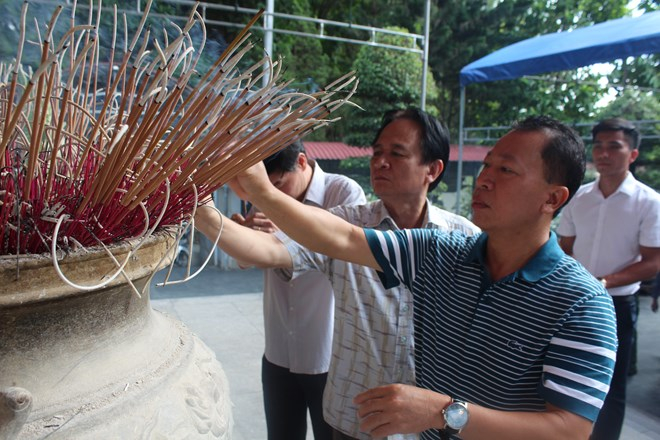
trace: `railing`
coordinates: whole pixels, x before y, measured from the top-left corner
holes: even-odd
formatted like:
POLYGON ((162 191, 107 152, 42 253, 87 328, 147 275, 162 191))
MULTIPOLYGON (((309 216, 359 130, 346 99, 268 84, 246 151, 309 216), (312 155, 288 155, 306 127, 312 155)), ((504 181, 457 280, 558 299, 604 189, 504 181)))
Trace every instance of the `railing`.
MULTIPOLYGON (((305 32, 274 28, 273 33, 286 34, 356 44, 367 45, 422 54, 422 50, 418 46, 423 46, 424 39, 422 35, 401 32, 361 25, 281 13, 271 13, 266 12, 265 15, 271 15, 275 18, 293 21, 313 23, 317 25, 317 33, 305 32), (364 39, 349 38, 330 35, 326 34, 327 28, 340 28, 356 30, 365 32, 368 38, 364 39), (410 46, 402 46, 379 43, 377 39, 378 34, 400 36, 408 40, 410 46)), ((201 14, 207 24, 241 27, 244 25, 228 22, 209 19, 205 15, 208 9, 248 14, 253 15, 259 10, 255 9, 199 2, 201 14)), ((176 5, 192 5, 197 2, 186 0, 161 0, 165 3, 176 5)), ((259 26, 254 26, 253 29, 264 30, 259 26)))
MULTIPOLYGON (((420 107, 425 110, 426 104, 428 57, 429 27, 431 0, 426 0, 425 25, 425 35, 414 34, 355 24, 273 12, 264 12, 264 19, 265 26, 254 25, 251 29, 264 31, 269 42, 273 33, 325 40, 376 47, 419 54, 422 60, 422 74, 420 107), (303 22, 313 23, 317 25, 317 32, 315 33, 276 28, 272 26, 273 18, 303 22), (328 30, 333 28, 357 30, 364 33, 365 39, 351 38, 328 34, 328 30), (407 43, 403 45, 381 43, 377 40, 379 35, 395 35, 403 38, 407 43)), ((191 6, 197 4, 201 15, 207 25, 242 28, 247 21, 240 23, 211 19, 207 17, 207 10, 214 10, 239 13, 251 16, 257 13, 257 9, 248 8, 187 0, 159 0, 159 2, 177 6, 191 6)), ((142 15, 142 4, 145 0, 135 0, 135 6, 131 8, 116 9, 121 13, 136 15, 142 15)), ((187 17, 150 12, 150 16, 173 20, 182 20, 187 17)), ((62 0, 31 0, 32 3, 53 4, 61 4, 62 0)), ((89 8, 89 6, 78 2, 77 8, 89 8)), ((73 0, 64 0, 67 5, 71 5, 73 0)), ((110 10, 110 7, 102 7, 103 10, 110 10)), ((270 46, 266 44, 266 50, 270 50, 270 46)))
MULTIPOLYGON (((368 26, 274 12, 274 13, 265 12, 264 16, 272 15, 276 19, 313 23, 317 25, 316 33, 273 28, 272 33, 285 34, 361 45, 365 45, 422 54, 425 41, 424 35, 396 31, 368 26), (329 29, 349 29, 364 32, 365 39, 349 38, 328 34, 329 29), (407 41, 407 45, 386 44, 378 42, 378 35, 393 35, 402 37, 407 41)), ((198 9, 206 24, 226 27, 243 28, 247 20, 241 23, 211 19, 207 18, 207 10, 214 10, 244 14, 249 17, 257 13, 257 9, 188 0, 159 0, 159 3, 177 6, 185 6, 190 7, 199 3, 198 9)), ((135 15, 142 15, 144 0, 136 0, 133 8, 118 8, 118 12, 135 15)), ((56 5, 64 3, 68 5, 73 4, 72 0, 31 0, 32 3, 52 4, 56 5)), ((186 19, 188 16, 182 16, 159 14, 152 11, 149 16, 165 18, 173 20, 186 19)), ((88 4, 77 2, 77 9, 89 8, 88 4)), ((251 29, 264 31, 264 26, 254 25, 251 29)), ((103 5, 104 11, 113 9, 103 5)))
MULTIPOLYGON (((500 137, 510 130, 510 126, 491 126, 487 127, 468 127, 464 128, 464 144, 479 144, 491 145, 501 138, 500 137)), ((660 120, 638 120, 636 121, 631 121, 641 133, 643 139, 649 139, 660 140, 660 120)), ((580 134, 584 140, 591 140, 591 129, 595 124, 595 122, 579 123, 571 124, 580 134)))

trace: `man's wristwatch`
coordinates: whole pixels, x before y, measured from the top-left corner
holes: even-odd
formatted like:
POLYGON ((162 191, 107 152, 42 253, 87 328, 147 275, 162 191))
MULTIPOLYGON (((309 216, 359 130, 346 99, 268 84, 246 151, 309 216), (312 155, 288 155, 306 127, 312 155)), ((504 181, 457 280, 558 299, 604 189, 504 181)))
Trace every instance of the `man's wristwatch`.
POLYGON ((450 435, 459 434, 463 428, 467 425, 469 418, 468 403, 466 402, 452 399, 449 404, 442 411, 445 424, 443 430, 444 434, 450 435))

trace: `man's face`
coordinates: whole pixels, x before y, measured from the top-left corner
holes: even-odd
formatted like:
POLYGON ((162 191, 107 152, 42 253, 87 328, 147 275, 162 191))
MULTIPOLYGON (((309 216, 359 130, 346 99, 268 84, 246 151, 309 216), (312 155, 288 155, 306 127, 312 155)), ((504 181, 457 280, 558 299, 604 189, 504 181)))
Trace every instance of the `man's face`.
POLYGON ((304 167, 310 166, 307 162, 306 157, 301 153, 299 156, 294 170, 285 172, 280 170, 272 172, 269 176, 269 178, 272 184, 281 191, 294 198, 300 200, 303 198, 309 182, 307 182, 306 177, 303 171, 304 167))
POLYGON ((597 134, 594 139, 592 156, 596 168, 602 177, 621 177, 625 176, 629 168, 630 164, 634 162, 638 155, 638 150, 632 149, 623 132, 624 131, 604 131, 597 134))
POLYGON ((472 201, 473 222, 489 233, 498 230, 513 232, 537 225, 544 213, 553 214, 547 203, 557 186, 547 183, 544 174, 544 167, 541 152, 548 139, 544 132, 534 132, 512 131, 502 137, 484 159, 483 167, 477 179, 472 201))
POLYGON ((370 162, 371 185, 376 195, 383 199, 393 196, 402 196, 409 195, 418 197, 422 193, 426 195, 428 185, 435 179, 430 174, 433 167, 437 168, 437 164, 422 164, 421 136, 420 127, 413 121, 406 119, 396 119, 384 128, 373 146, 373 155, 370 162))

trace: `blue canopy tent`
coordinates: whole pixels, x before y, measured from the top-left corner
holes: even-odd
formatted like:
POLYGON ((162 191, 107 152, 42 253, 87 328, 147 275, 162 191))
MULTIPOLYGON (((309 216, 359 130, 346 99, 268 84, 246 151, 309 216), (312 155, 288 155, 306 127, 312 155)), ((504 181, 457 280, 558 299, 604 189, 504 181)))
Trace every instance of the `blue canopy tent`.
POLYGON ((578 68, 601 62, 646 54, 660 53, 660 10, 635 17, 621 18, 578 29, 539 36, 518 42, 494 52, 465 66, 460 72, 459 152, 457 176, 457 191, 456 212, 460 211, 460 190, 462 182, 462 157, 463 153, 465 100, 465 87, 472 83, 519 78, 523 76, 578 68))

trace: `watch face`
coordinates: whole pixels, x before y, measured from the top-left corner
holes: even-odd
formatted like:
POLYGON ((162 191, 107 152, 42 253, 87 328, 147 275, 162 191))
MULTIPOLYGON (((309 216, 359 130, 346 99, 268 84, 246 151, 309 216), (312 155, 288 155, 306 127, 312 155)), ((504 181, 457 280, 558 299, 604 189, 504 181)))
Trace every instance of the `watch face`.
POLYGON ((467 423, 469 414, 466 407, 459 403, 453 403, 447 407, 445 411, 445 419, 448 426, 453 429, 459 430, 463 428, 467 423))

